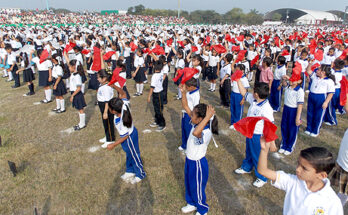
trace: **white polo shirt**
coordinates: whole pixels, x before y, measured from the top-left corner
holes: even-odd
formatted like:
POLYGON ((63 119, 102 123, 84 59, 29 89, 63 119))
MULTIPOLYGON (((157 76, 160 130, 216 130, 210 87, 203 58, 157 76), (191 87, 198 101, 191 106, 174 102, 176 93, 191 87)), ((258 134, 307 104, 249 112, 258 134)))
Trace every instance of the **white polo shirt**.
POLYGON ((161 71, 162 74, 168 76, 169 70, 169 68, 167 64, 165 65, 164 65, 161 71))
POLYGON ((134 126, 133 124, 131 127, 132 128, 129 128, 124 125, 122 119, 121 121, 121 117, 117 117, 116 114, 114 120, 115 126, 121 138, 129 135, 133 132, 134 126))
POLYGON ((52 77, 56 79, 59 77, 62 77, 64 72, 63 71, 62 67, 59 65, 55 65, 52 70, 52 77))
MULTIPOLYGON (((263 101, 259 103, 257 103, 257 102, 251 93, 246 93, 245 96, 246 101, 250 103, 250 106, 248 110, 247 116, 250 117, 265 117, 271 121, 272 122, 274 122, 273 111, 273 109, 269 103, 268 99, 266 99, 263 101)), ((263 134, 264 121, 262 120, 261 120, 257 122, 254 130, 254 134, 263 134)))
POLYGON ((300 59, 296 62, 299 62, 300 63, 302 67, 302 71, 300 72, 304 73, 305 73, 305 72, 307 68, 309 63, 308 64, 308 60, 304 59, 306 60, 300 59))
POLYGON ((158 93, 162 91, 163 91, 163 75, 160 71, 159 73, 155 73, 152 75, 151 82, 151 88, 155 89, 153 91, 154 93, 158 93))
POLYGON ((304 90, 299 86, 295 87, 294 89, 289 86, 285 88, 284 97, 284 105, 285 105, 292 108, 297 108, 298 105, 304 103, 304 90))
MULTIPOLYGON (((223 65, 220 71, 220 79, 222 79, 227 75, 231 76, 231 65, 230 63, 225 65, 223 65)), ((230 77, 226 78, 229 79, 230 79, 230 77)))
POLYGON ((103 85, 98 88, 97 97, 98 102, 106 102, 110 101, 113 97, 114 95, 113 90, 114 89, 109 86, 110 85, 104 84, 106 85, 103 85))
POLYGON ((277 171, 277 179, 272 185, 279 189, 284 190, 286 193, 284 201, 283 214, 286 215, 324 215, 343 215, 343 208, 341 202, 332 188, 331 188, 329 179, 326 178, 322 181, 326 184, 322 189, 316 192, 313 192, 308 189, 305 181, 298 179, 297 175, 288 174, 282 171, 277 171))
POLYGON ((210 52, 209 56, 208 65, 211 67, 216 67, 219 62, 219 59, 220 61, 218 54, 217 56, 213 56, 210 52))
POLYGON ((200 100, 200 93, 198 87, 197 89, 190 92, 187 92, 186 94, 188 105, 188 107, 190 108, 191 112, 195 106, 199 104, 200 100))
POLYGON ((337 160, 338 165, 343 168, 347 173, 348 171, 348 129, 347 129, 341 142, 341 143, 338 155, 337 160))
POLYGON ((341 88, 341 84, 340 81, 342 80, 342 76, 343 76, 342 70, 338 70, 340 71, 333 71, 333 73, 335 77, 335 87, 336 89, 340 89, 341 88))
POLYGON ((276 69, 275 67, 274 76, 274 80, 281 80, 284 75, 286 75, 286 67, 285 65, 279 66, 277 65, 276 69))
POLYGON ((175 68, 178 69, 183 69, 185 66, 185 61, 183 59, 179 59, 176 61, 175 68))
POLYGON ((193 132, 197 125, 194 125, 191 130, 188 138, 187 143, 186 155, 188 159, 193 160, 197 160, 195 161, 202 159, 206 154, 207 148, 212 137, 212 133, 210 129, 209 128, 209 122, 202 132, 201 137, 202 138, 198 138, 193 135, 193 132))
MULTIPOLYGON (((248 89, 246 88, 250 88, 250 85, 248 79, 244 74, 241 79, 240 78, 242 84, 244 87, 244 88, 248 89)), ((241 94, 240 93, 238 86, 238 83, 235 81, 233 81, 231 82, 232 90, 235 93, 241 94)))
POLYGON ((73 92, 77 90, 77 87, 82 86, 82 80, 81 76, 77 73, 73 73, 70 77, 69 81, 70 85, 70 91, 73 92))
POLYGON ((342 69, 342 74, 347 77, 348 75, 348 65, 344 65, 346 66, 342 69))
POLYGON ((311 75, 312 82, 311 86, 310 91, 311 92, 315 94, 322 94, 335 93, 335 84, 332 79, 327 78, 329 77, 324 78, 320 78, 313 72, 311 75))
POLYGON ((45 60, 44 62, 40 63, 40 61, 39 57, 35 57, 32 59, 32 63, 33 61, 36 65, 38 69, 38 71, 45 71, 50 70, 48 69, 53 67, 51 66, 53 66, 51 61, 49 60, 45 60))
POLYGON ((135 68, 140 67, 144 67, 144 64, 145 62, 143 57, 138 57, 140 56, 136 55, 134 61, 134 66, 135 68))
POLYGON ((9 65, 13 65, 16 64, 16 56, 14 52, 12 52, 12 53, 8 55, 7 62, 9 65))
POLYGON ((324 54, 323 61, 322 59, 321 64, 327 65, 331 65, 334 60, 336 59, 335 55, 331 55, 333 56, 327 54, 325 56, 324 54))

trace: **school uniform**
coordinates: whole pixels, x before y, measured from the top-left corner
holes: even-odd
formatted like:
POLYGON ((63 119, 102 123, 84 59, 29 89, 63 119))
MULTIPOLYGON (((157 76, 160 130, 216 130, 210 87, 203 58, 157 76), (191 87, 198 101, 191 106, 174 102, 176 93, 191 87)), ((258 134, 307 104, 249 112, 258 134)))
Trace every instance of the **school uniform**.
POLYGON ((301 64, 302 68, 301 74, 302 76, 302 89, 304 89, 305 91, 306 81, 307 77, 306 77, 305 73, 308 66, 308 64, 309 64, 307 59, 300 59, 296 62, 299 62, 301 64))
MULTIPOLYGON (((64 71, 63 73, 63 68, 59 65, 54 65, 53 69, 52 70, 53 85, 55 85, 58 80, 59 77, 63 77, 64 71)), ((53 95, 58 96, 62 96, 66 94, 67 92, 65 85, 63 81, 63 79, 60 79, 57 85, 57 88, 55 89, 53 89, 53 95)))
MULTIPOLYGON (((77 73, 73 73, 70 77, 69 81, 70 83, 70 91, 72 95, 77 89, 77 87, 82 86, 82 80, 81 76, 77 73)), ((85 102, 84 96, 81 90, 74 96, 73 100, 72 105, 75 109, 80 110, 87 106, 85 102)))
POLYGON ((277 65, 274 72, 274 78, 272 83, 270 96, 269 101, 273 109, 273 110, 278 112, 280 111, 281 103, 281 99, 283 91, 283 89, 278 90, 279 85, 280 86, 282 79, 283 76, 286 75, 286 66, 284 65, 280 65, 282 66, 277 65))
POLYGON ((322 61, 321 62, 322 66, 323 65, 331 66, 333 62, 334 62, 336 58, 335 55, 333 55, 325 54, 322 61))
POLYGON ((324 122, 325 122, 332 125, 337 125, 336 112, 337 109, 340 113, 341 114, 345 113, 344 108, 344 107, 340 105, 340 98, 341 86, 340 82, 342 79, 342 77, 343 75, 341 70, 336 71, 332 70, 334 74, 335 78, 335 92, 333 96, 327 109, 326 110, 324 118, 324 122))
POLYGON ((135 82, 138 83, 142 83, 147 80, 146 79, 145 72, 146 70, 144 66, 145 64, 144 57, 140 57, 137 55, 136 54, 134 61, 134 66, 135 68, 139 67, 139 69, 135 77, 134 78, 135 82))
MULTIPOLYGON (((232 88, 230 96, 230 106, 231 118, 230 125, 232 125, 242 119, 243 112, 244 108, 244 105, 241 105, 240 102, 242 101, 243 97, 240 93, 237 82, 236 81, 232 81, 231 84, 231 88, 232 88)), ((242 84, 246 89, 250 88, 249 82, 247 77, 245 76, 247 75, 243 75, 241 79, 242 84)))
POLYGON ((209 56, 207 72, 207 77, 209 81, 212 81, 217 79, 218 78, 217 73, 217 68, 219 61, 220 60, 218 54, 217 56, 213 56, 210 52, 209 56))
MULTIPOLYGON (((250 69, 249 62, 245 60, 244 61, 238 62, 237 65, 243 64, 245 67, 244 73, 247 75, 250 73, 250 69)), ((250 83, 251 80, 251 78, 250 80, 248 76, 248 80, 250 83)))
POLYGON ((343 208, 341 202, 334 191, 330 185, 330 180, 326 178, 323 181, 325 185, 322 189, 316 192, 313 192, 309 190, 305 181, 301 180, 295 175, 286 173, 282 171, 277 171, 276 181, 272 185, 279 189, 284 190, 286 193, 284 201, 283 214, 287 215, 308 214, 343 215, 343 208))
POLYGON ((126 173, 134 173, 137 178, 138 176, 141 180, 142 179, 146 176, 146 174, 143 168, 143 163, 140 154, 138 139, 138 132, 136 128, 132 124, 131 128, 127 128, 123 123, 122 118, 115 115, 114 121, 115 125, 116 128, 121 138, 124 137, 128 136, 126 140, 125 141, 121 143, 121 145, 126 154, 126 173))
POLYGON ((207 78, 207 65, 209 58, 209 56, 203 54, 202 56, 201 54, 202 60, 203 58, 204 69, 202 71, 202 79, 204 82, 207 78))
POLYGON ((51 61, 49 60, 45 60, 44 62, 40 63, 40 61, 39 57, 35 57, 31 60, 36 64, 38 70, 39 76, 39 86, 43 86, 44 87, 49 86, 53 83, 49 81, 48 82, 49 76, 49 69, 53 66, 51 61))
POLYGON ((197 125, 191 125, 191 128, 187 142, 186 156, 185 165, 185 199, 187 203, 196 207, 198 213, 203 214, 207 213, 209 209, 206 199, 205 189, 208 181, 209 173, 209 168, 207 160, 205 156, 210 141, 212 137, 212 133, 210 129, 208 124, 203 130, 200 138, 194 137, 193 132, 197 125))
POLYGON ((163 81, 163 104, 167 104, 168 100, 167 100, 168 84, 169 67, 166 63, 163 68, 162 67, 161 73, 166 76, 165 77, 163 81))
MULTIPOLYGON (((182 143, 181 147, 185 150, 186 150, 187 144, 187 140, 188 140, 191 129, 192 129, 191 118, 185 110, 182 110, 182 119, 181 123, 182 135, 182 143)), ((190 109, 192 111, 194 107, 200 103, 200 93, 198 88, 194 90, 186 93, 187 103, 188 101, 188 106, 190 109)))
POLYGON ((152 97, 153 104, 155 115, 155 120, 156 124, 160 127, 165 127, 165 120, 163 116, 163 75, 160 71, 159 73, 155 73, 152 75, 151 82, 151 88, 153 88, 153 92, 152 97))
POLYGON ((10 53, 12 54, 8 54, 7 58, 7 62, 9 66, 10 69, 13 65, 13 67, 11 71, 12 76, 15 82, 14 87, 19 87, 20 85, 20 78, 19 74, 16 74, 17 70, 18 72, 17 60, 16 62, 16 57, 15 53, 10 53))
POLYGON ((322 124, 323 118, 326 110, 323 109, 322 106, 328 94, 333 93, 334 95, 335 91, 335 85, 333 81, 327 77, 322 79, 320 78, 313 72, 310 77, 311 77, 312 82, 309 95, 308 97, 307 116, 307 126, 306 131, 312 134, 318 135, 319 133, 320 128, 322 124))
POLYGON ((21 67, 24 68, 23 73, 23 81, 26 82, 31 82, 36 79, 35 78, 32 68, 32 67, 30 63, 29 64, 26 68, 25 66, 25 62, 23 60, 21 63, 21 67))
POLYGON ((114 114, 113 114, 109 111, 107 111, 108 115, 108 119, 104 119, 103 116, 105 109, 107 103, 112 99, 114 95, 113 90, 111 87, 106 84, 100 86, 97 93, 97 97, 98 105, 100 110, 103 123, 106 140, 108 142, 113 142, 115 141, 115 137, 114 118, 114 114))
MULTIPOLYGON (((179 59, 176 61, 175 68, 175 75, 173 76, 176 76, 176 72, 181 69, 185 68, 185 63, 184 59, 179 59)), ((177 85, 179 85, 181 83, 182 77, 180 77, 178 81, 174 83, 177 85)))
POLYGON ((220 71, 220 82, 227 74, 228 76, 225 80, 222 85, 220 84, 219 92, 220 96, 220 103, 225 107, 229 107, 230 105, 230 100, 231 86, 231 82, 230 78, 231 74, 231 64, 229 63, 227 64, 222 66, 221 70, 220 71))
MULTIPOLYGON (((259 156, 261 149, 260 140, 263 134, 264 121, 262 120, 256 124, 252 138, 246 138, 246 156, 243 162, 241 167, 244 171, 249 172, 255 167, 255 176, 259 179, 263 181, 267 181, 267 178, 258 173, 257 168, 259 156)), ((246 92, 245 96, 245 100, 250 104, 247 115, 249 117, 258 117, 260 116, 265 117, 274 123, 273 110, 267 99, 259 103, 255 99, 252 94, 246 92)))
POLYGON ((304 91, 301 87, 300 85, 294 88, 294 89, 289 86, 288 85, 285 89, 284 102, 284 106, 282 115, 281 126, 281 131, 282 139, 280 148, 285 150, 289 152, 292 152, 296 144, 298 131, 299 131, 299 126, 296 126, 296 119, 298 107, 298 105, 303 104, 304 104, 304 91))

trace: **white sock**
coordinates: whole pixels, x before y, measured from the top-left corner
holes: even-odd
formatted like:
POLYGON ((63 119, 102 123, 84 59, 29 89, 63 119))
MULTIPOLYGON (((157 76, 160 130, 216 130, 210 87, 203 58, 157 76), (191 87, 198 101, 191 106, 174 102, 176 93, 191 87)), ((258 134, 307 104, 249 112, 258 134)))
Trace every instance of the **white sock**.
POLYGON ((82 83, 81 90, 81 91, 84 95, 85 89, 85 85, 86 84, 82 83))
POLYGON ((79 124, 80 129, 81 128, 85 126, 85 113, 81 114, 79 114, 80 121, 79 124))
POLYGON ((5 69, 3 70, 4 76, 8 76, 8 74, 7 69, 5 69))
POLYGON ((341 201, 343 207, 344 207, 348 200, 348 195, 342 194, 343 193, 338 193, 337 195, 341 201))
POLYGON ((140 92, 142 95, 143 92, 144 84, 142 84, 144 83, 140 84, 140 92))
POLYGON ((56 109, 59 109, 57 110, 61 109, 60 99, 56 99, 56 105, 57 105, 56 109))
POLYGON ((210 83, 210 90, 214 89, 213 88, 213 83, 210 83))
POLYGON ((48 93, 49 95, 49 90, 44 90, 45 94, 45 98, 48 102, 50 100, 46 99, 49 97, 48 93))
POLYGON ((60 100, 60 105, 61 111, 64 111, 65 109, 65 100, 63 99, 60 100))
POLYGON ((13 78, 12 72, 8 72, 9 80, 12 80, 13 78))
POLYGON ((182 94, 180 88, 178 88, 178 98, 182 98, 182 94))
POLYGON ((138 94, 140 91, 140 84, 137 83, 136 86, 136 90, 138 94))
POLYGON ((47 101, 51 101, 52 93, 52 89, 47 89, 49 90, 45 90, 46 99, 47 101), (47 95, 46 93, 47 91, 47 95))

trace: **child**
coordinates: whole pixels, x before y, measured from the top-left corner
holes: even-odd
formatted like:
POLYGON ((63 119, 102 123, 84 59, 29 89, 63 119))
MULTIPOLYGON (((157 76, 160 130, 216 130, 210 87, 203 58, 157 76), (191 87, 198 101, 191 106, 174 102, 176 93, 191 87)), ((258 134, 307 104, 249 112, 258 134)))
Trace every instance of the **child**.
POLYGON ((192 78, 191 79, 185 82, 185 94, 183 95, 182 104, 183 109, 182 112, 183 113, 182 118, 181 128, 182 130, 182 145, 177 148, 181 151, 182 151, 186 150, 187 142, 190 132, 192 128, 190 115, 188 113, 185 109, 184 107, 188 106, 191 111, 192 111, 195 106, 199 104, 200 100, 200 93, 198 88, 197 87, 197 83, 196 79, 192 78))
POLYGON ((16 56, 14 52, 12 52, 12 48, 10 44, 6 45, 5 49, 7 53, 7 62, 9 66, 9 68, 7 70, 8 73, 12 74, 13 80, 14 78, 15 83, 12 87, 12 88, 16 88, 20 87, 20 77, 18 73, 17 72, 18 68, 16 58, 16 56))
MULTIPOLYGON (((182 213, 189 213, 197 210, 196 215, 202 215, 207 214, 209 207, 206 202, 206 198, 205 189, 207 184, 209 172, 208 162, 205 156, 208 146, 213 134, 218 134, 218 122, 216 117, 214 117, 215 112, 213 107, 205 104, 198 104, 191 110, 186 103, 184 107, 187 112, 191 117, 193 126, 190 132, 187 144, 185 167, 185 197, 187 205, 181 208, 182 213)), ((183 95, 186 94, 185 87, 181 87, 183 95)), ((182 100, 186 99, 184 95, 182 100)))
POLYGON ((106 147, 108 150, 112 150, 113 148, 120 144, 126 153, 126 172, 120 177, 126 182, 130 182, 131 184, 135 184, 141 181, 146 175, 144 170, 139 148, 138 139, 138 131, 134 126, 130 110, 128 106, 120 98, 114 98, 109 101, 109 111, 115 115, 114 123, 117 130, 121 138, 106 147))
POLYGON ((7 72, 7 69, 9 69, 9 67, 7 63, 7 52, 5 48, 5 44, 4 42, 0 42, 0 68, 4 68, 3 71, 3 76, 1 77, 5 78, 8 77, 10 78, 6 81, 12 81, 12 74, 7 72), (10 76, 11 74, 11 78, 10 76))
POLYGON ((101 113, 105 134, 105 140, 104 138, 99 141, 103 143, 105 143, 100 147, 104 148, 108 147, 107 146, 115 141, 114 126, 113 121, 114 119, 114 115, 110 113, 109 108, 108 102, 112 99, 114 95, 113 90, 108 84, 110 78, 109 74, 104 70, 106 69, 101 69, 98 73, 98 82, 100 83, 100 87, 98 88, 97 97, 98 105, 101 113))
POLYGON ((275 113, 280 111, 281 104, 281 100, 283 89, 280 87, 282 78, 286 74, 285 57, 283 56, 279 56, 277 60, 277 67, 275 68, 274 75, 274 79, 271 88, 271 92, 269 101, 275 113))
POLYGON ((219 61, 220 61, 220 57, 218 56, 218 52, 214 49, 213 48, 212 52, 213 53, 209 52, 209 57, 207 71, 207 76, 208 80, 210 83, 210 87, 208 90, 208 91, 215 92, 216 86, 216 79, 218 78, 217 74, 219 61))
POLYGON ((168 86, 168 76, 170 69, 169 67, 165 56, 161 55, 159 58, 163 65, 163 69, 162 67, 161 73, 163 74, 163 103, 165 106, 168 102, 167 98, 168 86))
POLYGON ((283 210, 283 214, 328 214, 343 215, 343 209, 339 199, 331 187, 327 175, 334 166, 334 159, 332 154, 327 149, 320 147, 313 147, 302 150, 300 153, 296 170, 296 175, 288 174, 282 171, 274 171, 267 168, 267 157, 271 146, 274 142, 265 143, 265 141, 262 137, 261 142, 261 151, 259 156, 258 171, 267 178, 271 180, 273 186, 286 192, 283 210))
POLYGON ((233 58, 232 54, 228 53, 224 58, 222 67, 219 74, 220 78, 220 87, 219 91, 220 95, 220 101, 221 105, 225 108, 229 108, 230 104, 231 83, 230 77, 232 68, 231 67, 231 62, 233 58))
POLYGON ((143 55, 143 51, 140 49, 138 49, 134 60, 134 66, 136 69, 135 71, 132 75, 136 83, 136 88, 137 92, 134 95, 134 97, 142 95, 143 93, 144 84, 143 84, 146 79, 145 74, 145 63, 143 55))
POLYGON ((150 103, 151 99, 151 95, 152 97, 153 104, 155 115, 155 122, 151 123, 149 127, 158 127, 156 131, 159 132, 163 131, 165 129, 166 123, 165 125, 165 120, 163 116, 163 75, 161 72, 163 66, 160 61, 155 61, 154 66, 154 73, 151 79, 151 86, 148 97, 147 102, 150 103))
POLYGON ((296 144, 298 131, 301 124, 301 115, 304 102, 304 91, 301 87, 301 75, 292 75, 290 79, 287 75, 283 77, 283 83, 279 87, 285 87, 284 103, 283 114, 282 112, 281 129, 282 139, 280 147, 279 153, 286 155, 290 155, 293 151, 296 144), (287 83, 287 78, 291 82, 287 83))
MULTIPOLYGON (((178 49, 178 51, 175 50, 173 46, 172 49, 173 53, 174 52, 177 57, 177 60, 175 64, 175 75, 173 76, 176 76, 176 72, 179 70, 184 68, 185 67, 185 63, 183 49, 178 49)), ((179 100, 183 97, 182 96, 179 86, 180 83, 182 78, 178 78, 180 79, 175 83, 178 87, 178 93, 176 97, 177 100, 179 100)))
MULTIPOLYGON (((256 187, 260 188, 267 183, 267 178, 260 174, 257 167, 260 150, 260 140, 263 133, 264 121, 259 121, 256 125, 252 138, 246 138, 246 156, 241 167, 235 170, 235 173, 239 174, 243 174, 250 173, 253 168, 255 168, 255 174, 257 178, 253 184, 256 187)), ((237 80, 238 87, 241 94, 250 105, 247 115, 249 117, 253 117, 260 116, 265 117, 272 122, 274 121, 273 110, 268 101, 267 98, 269 95, 269 84, 261 82, 255 85, 253 94, 247 93, 241 81, 242 80, 237 80)))
POLYGON ((322 123, 325 112, 335 92, 334 76, 331 74, 331 70, 330 66, 322 65, 315 74, 311 69, 312 63, 307 67, 307 72, 310 76, 312 82, 308 98, 307 117, 307 126, 305 134, 309 135, 313 137, 317 137, 319 135, 319 131, 322 123))
MULTIPOLYGON (((230 125, 229 129, 234 130, 234 123, 235 123, 242 119, 244 108, 244 104, 245 98, 241 94, 239 90, 237 81, 232 81, 231 83, 232 91, 231 89, 230 100, 230 106, 231 118, 230 125)), ((250 87, 248 79, 245 72, 245 68, 244 64, 238 64, 235 69, 233 68, 235 64, 235 61, 232 65, 232 67, 234 71, 239 70, 243 72, 243 75, 241 79, 240 79, 242 83, 244 88, 247 89, 250 87)))
POLYGON ((302 88, 303 90, 307 90, 305 89, 306 81, 306 77, 305 73, 306 69, 307 68, 309 63, 308 62, 308 52, 306 50, 302 50, 301 53, 300 58, 297 62, 301 63, 302 69, 301 73, 303 77, 302 88))
POLYGON ((21 54, 21 60, 22 58, 21 65, 21 69, 20 69, 15 73, 19 74, 19 72, 23 71, 23 81, 27 83, 29 90, 30 91, 22 96, 30 96, 35 94, 34 89, 33 79, 34 81, 35 79, 35 75, 34 77, 33 71, 31 67, 27 53, 26 54, 25 52, 21 54))
POLYGON ((260 71, 260 82, 265 83, 267 83, 269 85, 269 89, 271 89, 273 80, 273 74, 271 69, 272 59, 268 57, 265 57, 262 62, 262 66, 259 66, 260 71))
POLYGON ((78 64, 77 60, 71 60, 69 63, 69 69, 72 74, 69 81, 70 85, 70 90, 71 94, 70 101, 71 102, 73 107, 79 111, 79 120, 80 118, 79 124, 74 126, 73 128, 77 131, 82 129, 86 127, 86 125, 85 120, 86 116, 84 112, 84 107, 86 107, 84 96, 81 90, 82 82, 82 76, 84 73, 83 68, 82 66, 78 64))
POLYGON ((32 58, 32 54, 33 54, 35 50, 32 50, 30 54, 29 61, 31 61, 36 64, 38 70, 39 76, 39 86, 43 86, 45 91, 45 99, 41 100, 40 102, 46 104, 52 102, 52 90, 50 87, 50 86, 52 83, 52 63, 51 61, 47 59, 41 63, 40 60, 41 55, 43 51, 42 49, 41 49, 37 51, 37 57, 32 58))
POLYGON ((61 57, 56 54, 55 53, 52 57, 52 61, 54 65, 52 70, 53 86, 53 93, 56 97, 56 104, 57 104, 56 108, 52 110, 57 113, 64 113, 65 111, 65 102, 63 96, 63 95, 67 94, 67 91, 64 83, 62 78, 64 74, 63 63, 62 65, 61 57))

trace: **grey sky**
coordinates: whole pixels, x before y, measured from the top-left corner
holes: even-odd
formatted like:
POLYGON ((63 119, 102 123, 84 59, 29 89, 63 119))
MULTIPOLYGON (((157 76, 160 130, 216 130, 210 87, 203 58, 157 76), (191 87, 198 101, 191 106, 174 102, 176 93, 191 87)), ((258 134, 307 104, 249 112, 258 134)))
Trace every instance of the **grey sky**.
MULTIPOLYGON (((319 10, 339 10, 344 11, 345 6, 348 6, 348 0, 333 0, 329 1, 325 0, 213 0, 209 1, 205 0, 181 0, 181 9, 191 11, 200 9, 201 10, 206 10, 211 9, 221 13, 223 13, 235 7, 240 7, 246 12, 254 8, 263 13, 271 10, 285 7, 306 9, 319 10)), ((73 10, 90 10, 99 11, 105 9, 113 9, 126 10, 131 6, 142 4, 147 8, 160 9, 177 9, 178 5, 178 0, 145 0, 141 1, 137 0, 92 0, 48 0, 51 7, 58 8, 65 8, 73 10)), ((4 7, 7 8, 11 7, 27 9, 35 9, 37 8, 42 9, 46 7, 46 0, 0 0, 0 8, 4 7)))

